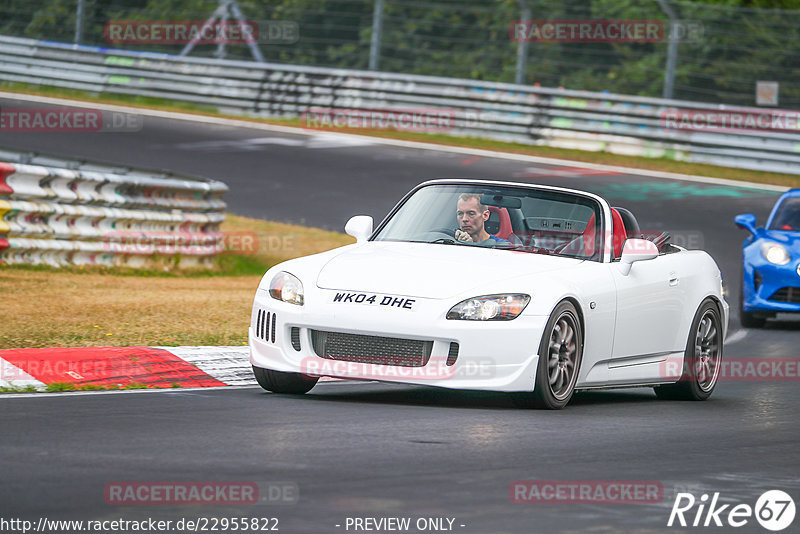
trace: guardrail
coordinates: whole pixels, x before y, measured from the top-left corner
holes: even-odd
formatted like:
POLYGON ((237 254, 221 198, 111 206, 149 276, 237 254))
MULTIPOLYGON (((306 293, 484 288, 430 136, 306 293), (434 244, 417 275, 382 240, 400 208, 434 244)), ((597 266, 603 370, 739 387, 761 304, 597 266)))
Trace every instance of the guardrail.
POLYGON ((229 189, 222 182, 183 177, 167 173, 114 167, 103 164, 71 161, 47 156, 21 153, 0 149, 0 262, 53 265, 95 265, 141 267, 156 265, 186 267, 211 266, 214 257, 224 250, 224 238, 218 227, 225 217, 225 205, 220 196, 229 189))
POLYGON ((445 133, 458 136, 473 136, 520 143, 654 157, 766 171, 800 174, 800 126, 797 112, 711 104, 438 77, 183 57, 63 44, 0 36, 0 81, 52 86, 101 93, 156 97, 214 107, 222 112, 264 117, 296 117, 315 108, 386 111, 416 109, 444 109, 452 113, 453 122, 445 133), (732 121, 735 115, 743 122, 727 129, 708 120, 713 115, 732 121), (671 123, 666 118, 675 112, 689 122, 671 123), (767 123, 746 123, 748 118, 767 119, 767 123), (700 116, 705 122, 694 122, 700 116))

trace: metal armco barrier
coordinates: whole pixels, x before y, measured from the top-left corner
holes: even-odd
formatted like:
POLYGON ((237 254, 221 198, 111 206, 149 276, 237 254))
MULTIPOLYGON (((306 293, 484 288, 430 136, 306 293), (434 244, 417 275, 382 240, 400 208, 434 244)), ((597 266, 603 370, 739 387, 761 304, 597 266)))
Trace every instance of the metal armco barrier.
POLYGON ((13 82, 84 90, 97 93, 134 95, 162 98, 214 107, 222 112, 263 117, 296 117, 315 108, 373 110, 440 109, 452 113, 453 123, 445 133, 537 145, 598 151, 786 173, 800 174, 800 129, 797 112, 751 108, 737 108, 721 105, 448 78, 184 57, 96 48, 0 36, 0 82, 13 82), (765 116, 773 112, 786 119, 777 127, 766 123, 745 129, 712 127, 669 128, 664 116, 676 111, 695 118, 709 113, 765 116))
POLYGON ((151 171, 120 169, 101 164, 61 160, 50 157, 16 153, 0 149, 0 262, 53 265, 95 265, 139 267, 176 264, 180 267, 211 266, 215 256, 223 251, 224 240, 219 228, 225 217, 225 205, 220 196, 229 189, 222 182, 183 177, 151 171))

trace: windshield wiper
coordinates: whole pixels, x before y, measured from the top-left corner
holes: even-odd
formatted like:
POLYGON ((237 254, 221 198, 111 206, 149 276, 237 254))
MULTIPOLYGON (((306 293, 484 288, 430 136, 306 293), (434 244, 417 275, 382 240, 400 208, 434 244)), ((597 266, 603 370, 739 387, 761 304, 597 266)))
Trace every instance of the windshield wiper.
POLYGON ((473 244, 471 243, 457 241, 453 239, 449 238, 439 238, 433 241, 411 240, 397 240, 400 242, 416 243, 437 244, 456 245, 469 244, 473 244))
POLYGON ((525 252, 537 254, 552 255, 556 254, 552 250, 545 248, 538 247, 530 245, 519 245, 502 243, 495 246, 496 249, 508 250, 525 252))

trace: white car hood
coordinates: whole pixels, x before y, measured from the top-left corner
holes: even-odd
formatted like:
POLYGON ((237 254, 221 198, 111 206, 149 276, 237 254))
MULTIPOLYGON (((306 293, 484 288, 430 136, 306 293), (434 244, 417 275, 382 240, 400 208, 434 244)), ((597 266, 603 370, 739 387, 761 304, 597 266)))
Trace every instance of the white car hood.
MULTIPOLYGON (((317 280, 317 288, 366 292, 440 299, 454 296, 472 288, 502 286, 502 281, 507 279, 565 269, 579 265, 582 261, 568 258, 510 251, 486 249, 474 246, 389 242, 368 242, 361 246, 349 249, 328 261, 320 270, 317 280)), ((501 291, 517 291, 521 289, 508 286, 501 291)))

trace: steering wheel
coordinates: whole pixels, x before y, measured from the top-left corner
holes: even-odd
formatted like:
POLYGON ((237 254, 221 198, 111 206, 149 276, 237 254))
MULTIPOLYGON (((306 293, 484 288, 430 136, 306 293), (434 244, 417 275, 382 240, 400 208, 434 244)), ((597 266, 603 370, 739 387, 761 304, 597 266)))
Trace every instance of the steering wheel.
POLYGON ((454 238, 455 234, 455 230, 453 228, 443 227, 437 227, 429 230, 425 233, 439 233, 447 235, 449 237, 454 238))
POLYGON ((574 245, 577 241, 573 239, 574 240, 567 241, 553 248, 553 252, 557 254, 560 254, 569 247, 574 245))

